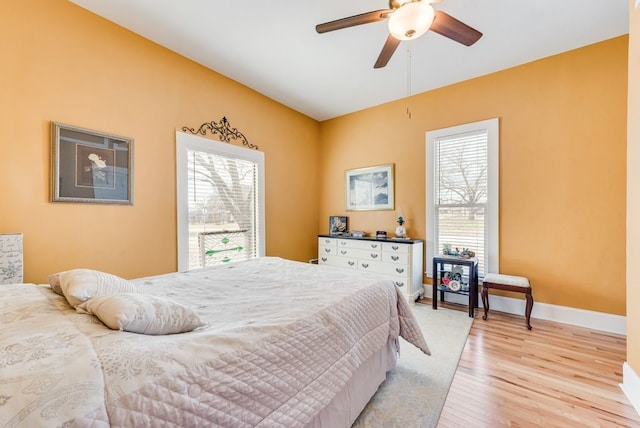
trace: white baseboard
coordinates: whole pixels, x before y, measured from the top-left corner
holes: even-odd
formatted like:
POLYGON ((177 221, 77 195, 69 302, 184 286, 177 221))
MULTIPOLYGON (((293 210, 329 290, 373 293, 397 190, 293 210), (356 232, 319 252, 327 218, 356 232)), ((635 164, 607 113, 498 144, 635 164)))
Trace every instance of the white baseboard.
MULTIPOLYGON (((604 313, 556 305, 535 302, 533 307, 531 316, 532 320, 537 319, 541 319, 603 331, 624 335, 626 336, 626 317, 618 315, 604 313)), ((503 312, 518 315, 524 315, 525 305, 524 299, 520 299, 495 295, 490 295, 490 310, 503 312)), ((455 303, 464 304, 468 304, 468 296, 451 293, 446 293, 446 300, 455 303)), ((424 296, 428 297, 432 296, 432 287, 428 284, 424 284, 425 293, 424 296)), ((479 310, 483 311, 482 301, 479 294, 478 298, 479 306, 479 310)), ((531 321, 533 328, 535 328, 535 322, 531 321)))
POLYGON ((626 361, 623 365, 623 383, 619 385, 635 409, 640 415, 640 378, 626 361))

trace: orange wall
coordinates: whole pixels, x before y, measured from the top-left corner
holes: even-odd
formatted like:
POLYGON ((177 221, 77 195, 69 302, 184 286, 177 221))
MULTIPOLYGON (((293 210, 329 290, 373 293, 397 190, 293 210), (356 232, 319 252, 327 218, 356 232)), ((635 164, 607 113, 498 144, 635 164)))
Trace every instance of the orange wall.
POLYGON ((637 307, 640 300, 640 225, 638 221, 640 213, 640 163, 640 9, 635 8, 635 0, 630 0, 629 5, 630 26, 629 24, 628 108, 627 187, 627 297, 627 361, 636 374, 640 374, 640 312, 637 307))
POLYGON ((625 314, 625 232, 627 55, 628 37, 624 36, 580 49, 337 118, 322 123, 319 168, 321 180, 319 230, 326 233, 329 215, 348 215, 351 229, 373 232, 382 229, 393 232, 397 213, 391 211, 345 212, 344 173, 347 169, 395 162, 396 207, 401 207, 410 237, 425 238, 425 131, 496 117, 500 118, 500 270, 505 273, 528 276, 532 283, 536 301, 615 314, 625 314), (411 118, 405 113, 409 107, 411 118))
POLYGON ((171 52, 64 0, 23 0, 18 2, 4 1, 0 18, 0 67, 2 78, 0 99, 0 232, 24 232, 25 282, 44 282, 49 273, 76 267, 92 267, 127 277, 136 277, 173 271, 177 268, 176 239, 175 130, 185 126, 196 127, 205 122, 218 121, 224 116, 266 154, 266 218, 267 254, 302 260, 314 257, 316 250, 317 200, 313 190, 318 186, 317 163, 319 123, 267 98, 260 94, 171 52), (134 206, 50 203, 50 124, 51 120, 134 138, 134 206))
POLYGON ((316 254, 315 232, 327 232, 328 215, 348 214, 352 229, 394 231, 395 212, 345 212, 344 169, 395 162, 397 206, 401 206, 410 237, 425 238, 425 161, 424 134, 428 130, 494 117, 500 117, 501 271, 526 275, 532 280, 536 301, 620 314, 625 314, 625 221, 627 54, 628 37, 623 37, 321 123, 293 111, 245 87, 131 33, 64 0, 22 0, 3 7, 0 30, 0 64, 3 75, 0 108, 0 232, 24 232, 26 282, 44 282, 48 273, 80 266, 106 270, 129 278, 161 273, 176 269, 175 182, 175 130, 185 125, 193 126, 225 116, 266 154, 267 254, 305 261, 316 254), (49 203, 50 151, 49 124, 51 120, 135 138, 135 206, 119 206, 49 203))

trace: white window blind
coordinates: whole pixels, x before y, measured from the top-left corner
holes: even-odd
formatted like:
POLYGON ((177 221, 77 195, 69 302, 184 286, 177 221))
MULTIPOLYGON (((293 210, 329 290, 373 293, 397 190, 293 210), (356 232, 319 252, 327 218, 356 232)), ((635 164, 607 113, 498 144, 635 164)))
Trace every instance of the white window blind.
POLYGON ((444 244, 450 244, 453 249, 468 249, 475 252, 478 259, 478 268, 481 279, 487 271, 497 272, 497 208, 498 187, 497 174, 497 119, 427 132, 427 163, 430 167, 427 180, 427 205, 428 243, 427 254, 429 258, 442 253, 444 244))
POLYGON ((189 171, 188 182, 189 196, 188 201, 189 223, 189 269, 256 257, 256 197, 257 167, 256 162, 194 150, 188 150, 189 171))
POLYGON ((475 252, 479 265, 479 273, 484 273, 485 259, 485 217, 487 197, 487 134, 485 130, 439 138, 435 141, 435 198, 434 205, 435 247, 441 249, 445 243, 449 243, 452 247, 460 250, 467 248, 475 252))
POLYGON ((201 144, 195 144, 191 135, 181 138, 193 143, 178 146, 179 177, 178 186, 179 270, 185 270, 252 258, 264 255, 263 229, 264 225, 264 214, 263 153, 199 137, 201 144))

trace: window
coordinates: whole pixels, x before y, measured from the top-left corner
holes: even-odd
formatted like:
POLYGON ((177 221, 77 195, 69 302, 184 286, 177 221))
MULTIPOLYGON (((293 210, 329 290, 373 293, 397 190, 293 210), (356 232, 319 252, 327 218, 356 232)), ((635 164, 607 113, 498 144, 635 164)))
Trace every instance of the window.
POLYGON ((178 233, 178 270, 182 271, 231 261, 251 258, 264 255, 264 154, 261 152, 177 131, 177 211, 178 233))
MULTIPOLYGON (((441 254, 445 243, 451 244, 452 248, 467 248, 476 253, 480 279, 488 272, 499 273, 498 258, 498 118, 426 132, 427 198, 427 258, 429 262, 434 255, 441 254)), ((427 263, 429 277, 433 275, 431 263, 427 263)))

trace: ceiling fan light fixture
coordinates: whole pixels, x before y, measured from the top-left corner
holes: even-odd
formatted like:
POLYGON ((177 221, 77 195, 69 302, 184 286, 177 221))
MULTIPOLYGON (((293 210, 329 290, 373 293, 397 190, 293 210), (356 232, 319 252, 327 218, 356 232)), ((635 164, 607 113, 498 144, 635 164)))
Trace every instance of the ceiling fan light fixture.
POLYGON ((425 33, 430 27, 434 18, 434 10, 427 1, 414 1, 404 4, 391 15, 388 22, 389 26, 389 31, 393 37, 399 40, 408 40, 416 38, 425 33))
POLYGON ((390 0, 389 3, 389 8, 395 10, 399 8, 403 5, 412 1, 416 1, 414 0, 390 0))

